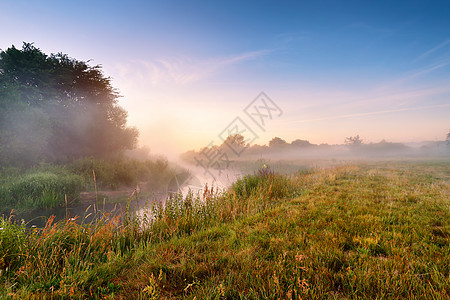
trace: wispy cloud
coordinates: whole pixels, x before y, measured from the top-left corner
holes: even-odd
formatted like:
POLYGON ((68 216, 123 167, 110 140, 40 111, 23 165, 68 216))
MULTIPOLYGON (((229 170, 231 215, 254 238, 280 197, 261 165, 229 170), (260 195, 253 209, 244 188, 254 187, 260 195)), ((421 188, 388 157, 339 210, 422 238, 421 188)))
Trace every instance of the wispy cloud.
POLYGON ((349 91, 345 92, 333 90, 327 91, 323 93, 315 94, 311 91, 295 98, 308 100, 299 101, 295 101, 295 111, 299 113, 303 111, 316 111, 320 112, 329 110, 352 111, 358 110, 362 111, 373 110, 381 110, 375 108, 385 107, 389 106, 392 109, 402 109, 407 106, 417 105, 433 99, 440 98, 445 95, 449 95, 450 91, 450 86, 438 86, 436 87, 419 87, 404 89, 393 89, 380 91, 377 89, 373 90, 353 91, 349 91))
POLYGON ((394 104, 394 103, 398 106, 407 105, 419 101, 419 102, 434 96, 441 95, 445 94, 450 92, 450 87, 446 86, 436 86, 438 87, 424 88, 418 88, 395 90, 390 90, 383 93, 375 93, 369 97, 359 98, 355 98, 358 100, 350 101, 351 104, 358 105, 365 105, 375 103, 378 105, 387 104, 394 104))
POLYGON ((434 105, 414 107, 396 109, 384 110, 375 111, 369 112, 365 112, 349 114, 336 115, 310 119, 295 121, 291 123, 306 123, 320 121, 326 121, 340 119, 344 119, 360 117, 368 116, 373 115, 380 115, 398 112, 412 111, 416 111, 428 109, 442 108, 446 107, 450 107, 450 104, 441 104, 437 105, 434 105))
POLYGON ((236 65, 243 62, 261 58, 272 52, 272 50, 263 49, 265 50, 254 51, 242 53, 236 55, 210 58, 201 59, 183 56, 157 59, 149 61, 146 60, 134 61, 120 67, 121 72, 121 76, 129 76, 130 72, 134 77, 138 77, 142 80, 146 80, 148 84, 156 85, 169 83, 180 84, 186 84, 196 82, 209 77, 220 72, 229 66, 236 65))
POLYGON ((433 53, 449 44, 450 44, 450 39, 448 39, 443 42, 435 47, 423 53, 414 59, 412 62, 413 63, 417 62, 427 57, 433 53))
POLYGON ((412 74, 404 78, 403 77, 403 81, 408 81, 415 78, 420 77, 427 74, 439 69, 440 69, 450 64, 450 61, 447 60, 430 66, 421 70, 419 70, 412 74))
MULTIPOLYGON (((303 102, 309 105, 305 105, 300 109, 298 108, 300 101, 295 101, 295 107, 286 110, 293 112, 292 116, 295 120, 290 119, 287 123, 292 124, 287 126, 296 126, 293 124, 305 124, 317 122, 332 122, 336 120, 358 118, 363 121, 365 117, 380 115, 385 115, 402 112, 408 112, 424 110, 448 110, 450 103, 444 100, 449 96, 450 87, 446 86, 438 86, 440 87, 418 88, 386 91, 382 93, 374 91, 356 91, 344 94, 338 95, 333 91, 330 91, 328 95, 320 95, 317 99, 305 101, 303 102)), ((310 99, 306 95, 303 99, 310 99)))
POLYGON ((403 84, 411 81, 415 79, 420 78, 435 71, 443 68, 449 65, 450 64, 450 60, 448 58, 447 60, 443 60, 439 62, 425 67, 420 69, 413 70, 407 74, 403 75, 403 76, 391 81, 388 83, 379 87, 379 90, 383 90, 390 89, 396 86, 399 86, 403 84))

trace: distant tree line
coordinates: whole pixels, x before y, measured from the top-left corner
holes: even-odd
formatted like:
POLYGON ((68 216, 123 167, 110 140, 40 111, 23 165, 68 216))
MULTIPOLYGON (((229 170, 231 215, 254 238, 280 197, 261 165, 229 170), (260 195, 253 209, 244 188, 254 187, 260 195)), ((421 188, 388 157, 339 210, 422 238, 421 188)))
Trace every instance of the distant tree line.
POLYGON ((111 86, 111 79, 103 74, 101 66, 90 66, 87 62, 76 60, 63 53, 47 55, 30 43, 24 43, 21 50, 13 46, 0 52, 0 165, 23 164, 27 165, 42 161, 57 162, 68 161, 87 156, 106 157, 115 155, 126 149, 131 149, 135 147, 138 135, 138 130, 127 126, 127 112, 118 105, 119 93, 111 86))
POLYGON ((205 147, 197 151, 192 150, 182 154, 181 158, 194 163, 203 158, 218 157, 223 161, 225 158, 218 153, 225 153, 232 161, 240 158, 261 157, 265 155, 274 155, 281 154, 291 158, 300 157, 303 155, 317 156, 348 155, 378 155, 382 156, 387 155, 420 154, 438 154, 442 147, 445 141, 435 142, 434 143, 426 142, 416 150, 402 143, 389 142, 385 140, 375 143, 364 143, 363 139, 358 135, 344 138, 343 144, 332 145, 328 144, 315 144, 311 143, 307 140, 299 139, 294 140, 290 143, 279 137, 275 137, 270 140, 267 145, 249 144, 245 142, 245 138, 241 134, 229 135, 222 144, 205 147))

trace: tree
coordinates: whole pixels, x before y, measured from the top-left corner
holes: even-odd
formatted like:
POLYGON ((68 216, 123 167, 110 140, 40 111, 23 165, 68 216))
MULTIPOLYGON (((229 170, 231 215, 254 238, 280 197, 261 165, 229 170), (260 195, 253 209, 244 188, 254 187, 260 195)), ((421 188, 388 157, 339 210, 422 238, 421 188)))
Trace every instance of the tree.
POLYGON ((297 139, 291 142, 292 147, 293 146, 298 147, 309 147, 313 146, 310 142, 306 140, 297 139))
POLYGON ((272 148, 277 148, 284 147, 288 145, 286 141, 285 140, 278 137, 274 137, 273 139, 269 141, 269 147, 272 148))
POLYGON ((229 135, 219 147, 220 150, 231 155, 233 153, 242 153, 249 145, 245 140, 244 136, 240 134, 232 134, 234 135, 229 135))
POLYGON ((362 144, 363 140, 358 136, 360 135, 357 135, 353 137, 349 137, 345 138, 345 144, 353 146, 357 146, 362 144))
POLYGON ((0 158, 1 162, 28 157, 33 161, 43 159, 51 161, 64 160, 87 156, 103 156, 114 155, 126 149, 132 149, 137 141, 138 133, 136 129, 127 127, 127 112, 118 105, 119 93, 112 87, 110 77, 105 77, 100 66, 89 66, 87 62, 76 60, 63 53, 47 55, 30 43, 24 43, 21 50, 13 46, 0 53, 0 158))
POLYGON ((248 146, 246 142, 245 141, 245 137, 240 134, 235 134, 233 135, 229 135, 222 144, 221 147, 230 146, 234 148, 235 147, 244 147, 248 146))
POLYGON ((450 146, 450 129, 448 133, 447 132, 446 142, 447 146, 450 146))

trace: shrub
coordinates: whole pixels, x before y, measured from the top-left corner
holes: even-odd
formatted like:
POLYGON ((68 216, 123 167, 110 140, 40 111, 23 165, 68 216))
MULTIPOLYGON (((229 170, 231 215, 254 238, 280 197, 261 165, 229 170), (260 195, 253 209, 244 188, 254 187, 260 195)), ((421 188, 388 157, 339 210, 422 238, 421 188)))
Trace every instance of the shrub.
POLYGON ((249 197, 257 193, 266 197, 279 199, 291 195, 296 189, 292 183, 288 176, 279 174, 270 169, 268 166, 265 165, 252 175, 248 175, 239 179, 231 186, 231 190, 238 196, 249 197))
POLYGON ((158 181, 158 182, 166 180, 170 171, 167 160, 163 159, 141 161, 129 158, 120 158, 109 160, 105 160, 93 158, 86 158, 75 161, 68 168, 74 173, 81 175, 87 184, 88 183, 93 189, 93 171, 95 172, 96 182, 99 188, 117 189, 123 186, 134 186, 140 181, 158 181))
POLYGON ((23 208, 36 207, 49 208, 58 206, 64 204, 66 195, 69 200, 73 200, 78 196, 83 186, 83 181, 80 176, 73 174, 56 174, 50 171, 40 171, 10 178, 0 189, 0 197, 3 203, 8 205, 16 205, 23 208))

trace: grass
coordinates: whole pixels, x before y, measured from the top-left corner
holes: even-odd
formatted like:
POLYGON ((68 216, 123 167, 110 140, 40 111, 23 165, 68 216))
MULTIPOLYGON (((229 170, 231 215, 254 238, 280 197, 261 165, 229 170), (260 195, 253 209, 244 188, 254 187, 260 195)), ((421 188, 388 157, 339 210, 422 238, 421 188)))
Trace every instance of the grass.
POLYGON ((153 183, 154 187, 165 184, 175 175, 175 169, 170 165, 166 159, 160 158, 153 160, 140 160, 123 157, 114 159, 107 160, 92 158, 86 158, 77 160, 66 166, 70 171, 83 177, 88 186, 88 189, 93 190, 92 170, 94 170, 96 175, 98 187, 104 189, 117 189, 121 187, 135 186, 141 181, 148 181, 153 183))
POLYGON ((83 181, 81 176, 65 172, 39 171, 35 171, 21 175, 10 177, 1 185, 0 190, 1 207, 9 206, 19 208, 47 207, 48 208, 59 206, 63 204, 67 198, 72 199, 78 196, 83 187, 83 181))
POLYGON ((168 185, 169 181, 175 176, 176 171, 174 167, 169 165, 167 161, 163 159, 141 161, 123 157, 109 160, 90 158, 81 159, 66 165, 58 165, 44 164, 27 169, 9 168, 0 168, 0 211, 9 211, 13 209, 21 211, 37 208, 51 208, 66 205, 66 199, 70 203, 77 202, 80 191, 93 191, 97 196, 97 189, 108 190, 115 190, 120 188, 131 187, 135 188, 138 183, 145 182, 149 190, 153 190, 160 186, 168 185))
POLYGON ((286 299, 401 298, 446 299, 450 296, 450 250, 449 161, 437 164, 426 162, 378 163, 352 165, 310 171, 292 176, 281 175, 265 170, 240 179, 224 194, 207 188, 202 195, 189 195, 184 199, 176 194, 140 218, 132 215, 119 216, 105 215, 99 223, 81 224, 69 220, 53 224, 51 219, 43 229, 28 229, 5 218, 1 219, 0 242, 0 298, 41 298, 194 299, 286 299))

